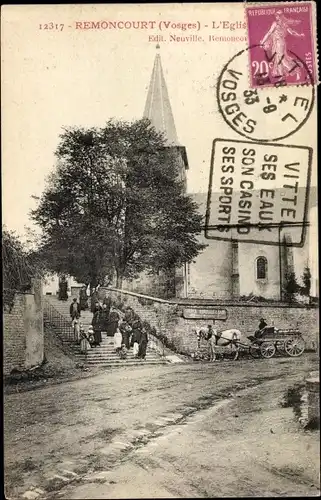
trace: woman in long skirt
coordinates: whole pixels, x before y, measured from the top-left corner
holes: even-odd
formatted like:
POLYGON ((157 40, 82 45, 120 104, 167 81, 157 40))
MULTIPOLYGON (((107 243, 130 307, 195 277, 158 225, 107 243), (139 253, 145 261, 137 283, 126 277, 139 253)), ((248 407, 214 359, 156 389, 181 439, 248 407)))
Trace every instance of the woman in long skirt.
POLYGON ((95 341, 95 345, 101 346, 100 345, 101 341, 102 343, 101 328, 101 317, 100 319, 101 311, 99 310, 97 311, 96 311, 93 317, 92 324, 94 332, 95 341))
POLYGON ((107 335, 110 336, 114 336, 119 324, 120 317, 118 313, 115 308, 112 308, 110 313, 109 316, 107 328, 107 335))
POLYGON ((130 348, 130 336, 132 329, 129 324, 125 321, 122 321, 119 328, 122 334, 122 342, 125 346, 127 350, 130 348))
POLYGON ((133 323, 132 332, 131 344, 133 347, 133 353, 136 358, 138 355, 140 340, 141 340, 142 328, 141 321, 137 320, 133 323))
POLYGON ((145 328, 142 328, 141 336, 139 346, 138 357, 141 359, 145 359, 146 355, 147 346, 148 342, 148 337, 147 332, 145 328))
POLYGON ((114 346, 116 353, 118 353, 119 355, 122 345, 122 335, 118 327, 117 327, 116 331, 114 334, 114 346))

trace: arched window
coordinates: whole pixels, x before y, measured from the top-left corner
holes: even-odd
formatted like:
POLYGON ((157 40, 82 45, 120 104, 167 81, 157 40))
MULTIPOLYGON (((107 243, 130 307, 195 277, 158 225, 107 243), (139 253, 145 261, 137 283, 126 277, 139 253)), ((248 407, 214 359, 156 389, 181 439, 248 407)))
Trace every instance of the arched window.
POLYGON ((256 279, 266 279, 267 277, 267 260, 265 257, 261 256, 257 258, 256 263, 256 279))

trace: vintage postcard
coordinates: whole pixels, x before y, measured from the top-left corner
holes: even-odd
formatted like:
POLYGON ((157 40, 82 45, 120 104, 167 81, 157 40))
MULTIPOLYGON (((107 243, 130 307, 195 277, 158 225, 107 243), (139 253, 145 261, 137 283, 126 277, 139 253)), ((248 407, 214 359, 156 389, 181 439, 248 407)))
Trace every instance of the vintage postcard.
POLYGON ((191 3, 4 5, 1 10, 2 120, 2 204, 4 435, 5 497, 14 500, 133 498, 284 497, 320 495, 319 308, 317 161, 317 88, 319 81, 316 1, 191 3))

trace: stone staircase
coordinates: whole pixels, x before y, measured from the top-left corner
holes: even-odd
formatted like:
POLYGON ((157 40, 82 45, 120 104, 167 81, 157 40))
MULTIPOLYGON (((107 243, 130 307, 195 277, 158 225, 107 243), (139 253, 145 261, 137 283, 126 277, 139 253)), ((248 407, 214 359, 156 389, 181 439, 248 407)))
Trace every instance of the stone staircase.
POLYGON ((88 365, 110 366, 119 365, 156 364, 165 363, 167 362, 152 348, 148 346, 145 360, 141 360, 134 357, 132 347, 127 352, 127 358, 124 360, 119 358, 119 355, 115 352, 113 338, 103 333, 102 336, 102 342, 100 345, 90 349, 86 354, 88 355, 80 354, 78 345, 71 346, 79 361, 88 365))
MULTIPOLYGON (((59 313, 65 318, 65 320, 71 324, 70 311, 69 313, 70 306, 74 297, 72 296, 66 301, 58 300, 57 296, 51 295, 46 295, 45 298, 56 310, 59 313)), ((81 316, 80 320, 86 331, 91 324, 93 315, 89 309, 85 311, 81 311, 81 316)))
MULTIPOLYGON (((79 362, 89 366, 111 367, 112 366, 125 366, 153 364, 168 364, 160 349, 156 347, 158 343, 150 336, 145 360, 141 360, 134 357, 132 348, 128 349, 126 359, 120 359, 114 348, 113 337, 109 337, 104 333, 102 333, 102 342, 99 346, 89 349, 86 355, 81 353, 79 344, 75 340, 70 317, 69 310, 73 297, 69 297, 68 302, 61 301, 55 296, 45 295, 44 319, 45 323, 61 340, 63 344, 67 344, 70 351, 72 352, 79 362)), ((93 314, 89 310, 81 312, 81 322, 86 332, 91 323, 93 314)))

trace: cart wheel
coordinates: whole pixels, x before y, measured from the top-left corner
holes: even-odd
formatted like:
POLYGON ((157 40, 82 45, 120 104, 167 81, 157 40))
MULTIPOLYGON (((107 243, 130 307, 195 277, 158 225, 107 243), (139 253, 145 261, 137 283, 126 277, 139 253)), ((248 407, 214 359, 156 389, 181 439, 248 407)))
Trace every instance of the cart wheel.
POLYGON ((266 341, 261 344, 260 349, 261 355, 265 358, 269 358, 273 357, 276 351, 276 348, 273 342, 270 342, 266 341))
POLYGON ((250 354, 252 358, 256 359, 261 358, 261 354, 260 347, 259 345, 254 343, 255 344, 250 345, 249 350, 249 354, 250 354))
POLYGON ((305 342, 302 338, 298 337, 294 337, 296 338, 286 340, 284 344, 284 347, 285 351, 289 356, 294 357, 301 356, 305 349, 305 342))

